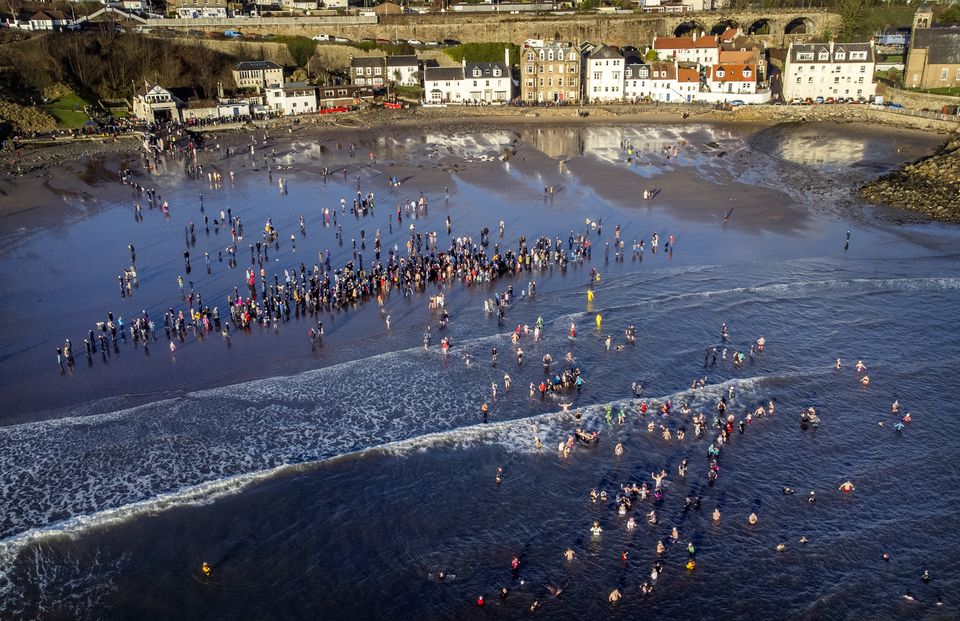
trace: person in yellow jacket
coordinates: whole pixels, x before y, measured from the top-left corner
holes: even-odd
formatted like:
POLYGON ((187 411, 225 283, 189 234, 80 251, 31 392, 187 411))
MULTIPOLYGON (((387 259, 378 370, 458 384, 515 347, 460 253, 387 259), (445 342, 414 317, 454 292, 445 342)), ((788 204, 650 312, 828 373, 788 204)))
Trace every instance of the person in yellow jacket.
POLYGON ((598 313, 596 316, 596 326, 598 330, 601 329, 602 320, 602 316, 598 313))

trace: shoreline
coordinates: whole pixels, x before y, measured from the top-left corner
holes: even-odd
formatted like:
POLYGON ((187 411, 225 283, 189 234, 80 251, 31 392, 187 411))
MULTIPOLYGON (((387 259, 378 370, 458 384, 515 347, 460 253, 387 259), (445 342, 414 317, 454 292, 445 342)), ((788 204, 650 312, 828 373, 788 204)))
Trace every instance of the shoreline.
MULTIPOLYGON (((323 116, 287 117, 249 123, 196 127, 189 130, 204 135, 211 144, 200 155, 202 163, 218 166, 217 149, 247 144, 252 131, 266 131, 282 143, 297 140, 359 139, 389 129, 399 132, 438 131, 457 134, 539 127, 574 128, 578 127, 656 125, 726 125, 759 130, 781 126, 804 125, 844 126, 879 131, 906 131, 945 135, 944 144, 959 130, 945 127, 960 124, 899 114, 862 105, 778 106, 742 106, 731 111, 686 104, 586 106, 589 117, 578 117, 578 108, 468 107, 417 108, 404 110, 375 110, 323 116)), ((111 170, 133 165, 144 156, 138 134, 98 139, 24 141, 21 159, 14 162, 7 152, 0 161, 0 195, 6 199, 0 210, 0 220, 36 209, 37 190, 47 191, 61 199, 70 195, 94 202, 98 200, 91 188, 104 189, 111 170), (91 166, 100 172, 91 176, 91 166)), ((928 209, 915 193, 897 192, 896 200, 882 201, 888 194, 860 193, 863 197, 879 208, 896 207, 939 221, 955 222, 959 219, 948 211, 928 209)), ((915 165, 943 151, 942 147, 906 166, 915 165)), ((888 186, 902 179, 902 175, 886 181, 888 186)))

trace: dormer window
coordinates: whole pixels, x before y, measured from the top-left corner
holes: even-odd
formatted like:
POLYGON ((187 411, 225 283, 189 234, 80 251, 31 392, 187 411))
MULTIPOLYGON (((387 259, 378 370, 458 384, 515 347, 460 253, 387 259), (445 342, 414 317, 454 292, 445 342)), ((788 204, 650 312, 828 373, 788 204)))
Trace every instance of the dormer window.
POLYGON ((534 61, 535 57, 533 52, 529 52, 527 55, 527 61, 531 62, 534 61))
POLYGON ((554 53, 551 49, 548 53, 548 61, 553 61, 554 59, 554 53))
POLYGON ((742 73, 745 78, 750 78, 752 75, 752 71, 748 69, 744 69, 742 73))
POLYGON ((546 56, 544 50, 540 50, 539 53, 539 59, 540 61, 544 61, 546 56))
POLYGON ((846 56, 844 51, 837 51, 835 54, 835 60, 838 61, 844 61, 846 56))
POLYGON ((557 60, 560 61, 564 61, 564 52, 561 50, 557 52, 557 60))
POLYGON ((496 77, 500 77, 502 73, 500 69, 501 68, 494 68, 493 71, 493 76, 496 77))
POLYGON ((723 78, 725 74, 725 71, 722 69, 718 69, 716 72, 716 76, 719 78, 723 78))
POLYGON ((479 68, 475 68, 473 71, 473 77, 479 77, 481 76, 481 72, 479 68))
POLYGON ((825 49, 819 52, 818 56, 818 60, 821 61, 825 61, 829 60, 829 52, 825 49))

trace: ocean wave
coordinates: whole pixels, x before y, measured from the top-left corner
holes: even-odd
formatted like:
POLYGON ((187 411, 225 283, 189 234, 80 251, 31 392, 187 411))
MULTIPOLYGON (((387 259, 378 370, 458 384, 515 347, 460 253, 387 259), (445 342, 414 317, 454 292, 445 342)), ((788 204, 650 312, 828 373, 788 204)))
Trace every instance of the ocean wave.
MULTIPOLYGON (((381 454, 400 456, 441 448, 462 449, 480 445, 497 445, 510 452, 528 454, 549 450, 567 437, 575 414, 571 411, 556 411, 484 424, 474 422, 452 429, 422 433, 415 436, 292 463, 282 463, 272 467, 234 474, 160 493, 148 498, 111 507, 99 508, 45 525, 33 527, 0 540, 0 599, 12 597, 18 588, 11 576, 16 558, 27 548, 54 538, 78 536, 91 529, 103 528, 145 515, 175 508, 209 504, 220 498, 239 493, 253 485, 275 477, 307 470, 332 461, 367 454, 381 454), (544 448, 537 449, 534 437, 540 437, 544 448)), ((737 388, 738 399, 743 401, 759 399, 764 386, 794 382, 821 375, 824 371, 818 369, 784 375, 758 376, 736 379, 694 390, 685 390, 649 399, 653 401, 673 400, 678 403, 686 400, 694 410, 707 409, 733 385, 737 388)), ((583 414, 582 425, 588 428, 602 426, 605 407, 625 406, 632 412, 643 399, 627 398, 604 403, 591 404, 578 408, 583 414)), ((671 421, 682 421, 681 417, 674 416, 671 421)))

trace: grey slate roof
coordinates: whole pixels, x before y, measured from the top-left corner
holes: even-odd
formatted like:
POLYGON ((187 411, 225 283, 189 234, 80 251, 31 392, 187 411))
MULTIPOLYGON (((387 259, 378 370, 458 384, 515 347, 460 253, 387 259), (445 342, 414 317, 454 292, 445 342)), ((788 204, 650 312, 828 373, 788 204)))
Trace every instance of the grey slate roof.
POLYGON ((622 59, 623 57, 620 53, 604 44, 601 44, 589 53, 589 59, 622 59))
POLYGON ((625 69, 625 79, 647 79, 649 76, 649 66, 645 64, 628 64, 625 69))
POLYGON ((236 65, 236 70, 240 71, 243 70, 259 70, 278 69, 282 69, 281 65, 271 61, 263 60, 258 61, 242 61, 236 65))
POLYGON ((394 55, 387 57, 387 66, 392 67, 411 66, 415 67, 419 65, 417 55, 394 55))
POLYGON ((869 42, 856 42, 852 43, 835 43, 831 53, 830 43, 815 43, 793 44, 788 62, 793 63, 853 63, 874 62, 873 51, 869 42), (850 55, 851 51, 866 51, 866 59, 851 60, 850 55), (801 53, 814 53, 813 59, 800 61, 797 56, 801 53), (823 50, 831 54, 828 60, 820 60, 819 55, 823 50), (836 59, 836 54, 840 50, 846 54, 843 60, 836 59))
POLYGON ((424 80, 445 81, 448 81, 460 80, 464 78, 463 67, 427 67, 425 70, 424 80))
POLYGON ((914 30, 911 46, 916 49, 927 48, 927 64, 960 64, 960 27, 939 27, 937 28, 922 28, 914 30))
POLYGON ((474 78, 474 70, 479 69, 481 73, 479 77, 483 78, 502 77, 509 77, 510 74, 504 63, 479 62, 481 63, 467 63, 465 75, 469 78, 474 78), (494 68, 500 68, 500 76, 494 76, 493 72, 494 68))
POLYGON ((372 56, 368 57, 351 57, 351 67, 385 67, 385 57, 379 56, 372 56))

